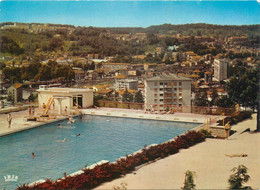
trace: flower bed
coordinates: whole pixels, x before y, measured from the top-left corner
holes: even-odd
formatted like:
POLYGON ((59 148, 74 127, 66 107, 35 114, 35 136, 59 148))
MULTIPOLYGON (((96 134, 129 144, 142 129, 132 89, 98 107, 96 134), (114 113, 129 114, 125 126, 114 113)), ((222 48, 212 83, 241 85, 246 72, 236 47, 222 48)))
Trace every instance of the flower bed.
POLYGON ((170 141, 154 146, 148 148, 144 147, 141 152, 132 155, 128 155, 127 154, 125 158, 121 158, 113 163, 103 163, 105 164, 95 166, 93 169, 83 169, 84 173, 80 174, 76 176, 70 176, 63 178, 65 179, 53 180, 48 179, 43 183, 34 185, 29 187, 28 185, 24 184, 18 188, 18 190, 33 189, 91 189, 96 187, 105 182, 107 182, 120 177, 135 170, 135 166, 136 167, 159 158, 163 158, 173 154, 178 153, 180 149, 186 149, 193 145, 204 141, 205 137, 201 133, 193 131, 190 131, 185 134, 177 137, 172 141, 170 141))

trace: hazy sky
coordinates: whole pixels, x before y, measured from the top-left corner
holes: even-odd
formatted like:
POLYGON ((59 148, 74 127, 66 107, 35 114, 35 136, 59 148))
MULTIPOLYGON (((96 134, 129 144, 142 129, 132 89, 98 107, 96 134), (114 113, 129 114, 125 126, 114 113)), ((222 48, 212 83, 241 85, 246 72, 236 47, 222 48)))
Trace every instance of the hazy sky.
POLYGON ((118 27, 135 26, 146 27, 151 25, 155 25, 167 23, 175 24, 196 23, 205 23, 227 25, 260 24, 260 4, 256 1, 17 1, 0 1, 0 22, 12 21, 15 22, 25 22, 68 24, 79 26, 118 27))

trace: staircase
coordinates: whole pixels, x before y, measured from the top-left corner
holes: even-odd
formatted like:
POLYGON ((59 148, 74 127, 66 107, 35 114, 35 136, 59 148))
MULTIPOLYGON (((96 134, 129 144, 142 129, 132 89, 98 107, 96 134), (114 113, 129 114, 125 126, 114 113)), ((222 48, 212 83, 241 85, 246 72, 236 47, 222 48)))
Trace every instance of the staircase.
POLYGON ((46 107, 43 112, 43 116, 47 116, 48 112, 49 111, 51 106, 54 99, 52 96, 50 97, 49 97, 48 101, 47 99, 46 107))

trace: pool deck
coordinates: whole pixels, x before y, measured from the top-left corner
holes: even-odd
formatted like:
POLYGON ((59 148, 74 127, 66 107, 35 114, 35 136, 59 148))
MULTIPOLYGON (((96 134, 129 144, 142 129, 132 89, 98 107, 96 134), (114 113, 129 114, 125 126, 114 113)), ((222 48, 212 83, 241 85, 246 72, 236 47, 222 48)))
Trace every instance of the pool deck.
MULTIPOLYGON (((220 116, 204 115, 184 113, 164 114, 163 115, 157 114, 148 114, 141 110, 118 109, 114 108, 100 108, 98 109, 84 109, 83 112, 84 114, 93 115, 117 117, 129 118, 146 119, 158 120, 167 121, 190 122, 195 123, 205 123, 206 119, 214 119, 220 116)), ((0 137, 3 136, 37 127, 53 122, 54 122, 68 118, 68 116, 59 116, 55 119, 51 119, 48 121, 39 122, 35 121, 26 121, 25 117, 28 117, 28 110, 23 111, 11 112, 12 118, 12 123, 11 128, 8 128, 7 115, 9 114, 0 114, 0 137)), ((40 108, 35 109, 35 116, 40 114, 44 111, 40 108)))
POLYGON ((87 109, 83 110, 84 115, 85 114, 92 115, 107 116, 116 117, 129 118, 148 119, 153 120, 172 121, 183 122, 196 123, 200 123, 202 124, 206 122, 206 119, 210 119, 212 120, 217 118, 220 116, 208 115, 195 114, 187 113, 181 113, 177 112, 173 114, 162 114, 146 113, 142 110, 127 109, 109 108, 101 108, 99 109, 87 109))
MULTIPOLYGON (((10 128, 8 128, 8 124, 7 119, 8 114, 0 114, 0 137, 3 136, 15 133, 33 128, 38 127, 43 125, 61 120, 65 119, 69 116, 57 116, 56 119, 51 119, 47 121, 43 122, 32 121, 28 121, 24 118, 27 117, 28 117, 28 111, 26 110, 23 111, 11 112, 12 119, 12 123, 10 128)), ((41 108, 36 108, 35 111, 35 115, 38 115, 44 112, 43 111, 41 108)))
POLYGON ((121 178, 103 184, 95 189, 114 189, 114 187, 122 187, 121 184, 123 183, 127 184, 127 189, 180 189, 183 185, 186 170, 194 171, 196 175, 195 179, 196 189, 228 189, 228 177, 232 174, 231 169, 241 164, 242 164, 248 168, 248 173, 250 176, 250 180, 244 185, 248 185, 255 189, 260 189, 260 139, 260 132, 256 133, 252 132, 243 132, 248 128, 253 132, 256 128, 256 114, 253 114, 253 118, 244 121, 233 126, 232 129, 238 131, 228 138, 228 140, 214 139, 208 139, 204 142, 187 149, 182 150, 178 153, 139 168, 135 171, 121 178), (237 154, 243 154, 241 153, 249 155, 246 157, 235 157, 231 158, 224 155, 228 155, 237 154))

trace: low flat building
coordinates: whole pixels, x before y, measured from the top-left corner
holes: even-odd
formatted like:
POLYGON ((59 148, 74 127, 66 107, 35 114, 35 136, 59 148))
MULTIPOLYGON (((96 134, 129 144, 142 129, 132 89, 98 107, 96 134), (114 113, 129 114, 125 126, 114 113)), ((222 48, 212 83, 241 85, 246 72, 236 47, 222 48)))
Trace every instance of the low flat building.
POLYGON ((57 88, 55 87, 49 88, 45 85, 41 85, 39 89, 37 90, 38 92, 38 96, 39 106, 41 106, 45 105, 47 108, 56 110, 60 114, 64 113, 65 108, 67 107, 67 111, 76 107, 81 108, 85 108, 92 107, 93 105, 93 90, 91 89, 68 88, 57 88))

